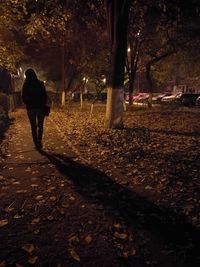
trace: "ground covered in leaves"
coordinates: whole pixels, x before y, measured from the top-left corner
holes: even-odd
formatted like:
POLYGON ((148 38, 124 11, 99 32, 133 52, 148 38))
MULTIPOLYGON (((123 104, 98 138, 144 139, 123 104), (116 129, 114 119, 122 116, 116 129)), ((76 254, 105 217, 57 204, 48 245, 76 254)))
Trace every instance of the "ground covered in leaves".
MULTIPOLYGON (((11 197, 12 189, 22 183, 20 177, 16 177, 12 173, 12 179, 7 181, 0 174, 0 181, 7 193, 1 193, 1 215, 0 222, 2 244, 1 248, 0 266, 48 266, 53 267, 72 266, 121 267, 125 266, 144 267, 195 267, 200 266, 199 234, 200 222, 199 206, 200 202, 199 192, 200 186, 200 125, 199 120, 200 110, 195 108, 191 109, 184 108, 176 109, 167 108, 150 110, 138 107, 127 110, 124 115, 125 129, 117 130, 105 130, 104 125, 105 106, 101 104, 96 104, 91 115, 89 105, 85 103, 82 109, 77 105, 68 105, 62 109, 54 109, 47 120, 45 148, 41 153, 49 162, 44 161, 39 167, 35 165, 26 166, 25 170, 31 177, 31 183, 25 182, 16 192, 21 198, 11 197), (71 151, 77 156, 70 157, 67 153, 53 153, 53 147, 58 146, 56 139, 60 138, 63 143, 58 145, 64 150, 71 151)), ((22 115, 21 124, 25 123, 22 115)))
POLYGON ((104 121, 105 107, 100 105, 95 108, 92 116, 87 105, 85 109, 77 111, 77 107, 74 107, 75 111, 70 107, 63 112, 57 112, 53 118, 55 122, 63 132, 67 139, 82 153, 83 157, 95 167, 102 170, 118 182, 130 188, 152 193, 152 197, 155 195, 158 202, 184 214, 192 224, 200 227, 199 200, 200 178, 200 109, 181 109, 175 110, 167 108, 151 110, 140 108, 135 108, 126 112, 124 117, 125 127, 123 130, 104 130, 104 121))

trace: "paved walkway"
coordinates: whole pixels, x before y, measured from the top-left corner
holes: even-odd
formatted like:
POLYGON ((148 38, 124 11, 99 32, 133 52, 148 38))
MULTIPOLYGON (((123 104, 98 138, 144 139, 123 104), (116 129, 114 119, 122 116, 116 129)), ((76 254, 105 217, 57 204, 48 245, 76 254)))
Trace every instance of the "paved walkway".
MULTIPOLYGON (((73 148, 69 146, 66 140, 63 136, 59 131, 59 129, 52 120, 51 118, 47 117, 45 119, 44 133, 43 144, 44 144, 43 153, 36 150, 33 143, 31 135, 31 131, 25 109, 20 109, 10 115, 14 120, 7 133, 6 136, 7 137, 4 143, 6 142, 6 159, 3 170, 0 173, 3 178, 7 180, 11 178, 15 179, 20 178, 25 183, 30 183, 31 179, 37 179, 45 175, 50 175, 61 176, 61 174, 51 162, 47 156, 51 154, 55 154, 62 155, 73 160, 77 161, 77 155, 73 152, 73 148)), ((20 183, 16 183, 16 185, 20 183)))
MULTIPOLYGON (((32 141, 30 128, 25 109, 21 109, 11 114, 14 120, 8 131, 3 145, 6 146, 6 160, 3 168, 0 172, 0 197, 1 201, 0 210, 0 252, 0 266, 49 266, 47 267, 65 266, 59 264, 65 261, 66 265, 68 261, 79 262, 79 257, 71 245, 69 250, 68 249, 68 239, 70 235, 75 235, 74 231, 78 231, 79 227, 74 225, 83 212, 77 212, 81 205, 80 201, 80 197, 73 189, 73 184, 51 160, 56 159, 57 154, 69 160, 77 161, 77 157, 72 148, 68 146, 66 140, 60 132, 58 128, 49 117, 45 119, 44 148, 42 153, 36 150, 32 141), (66 221, 65 214, 68 218, 66 221), (72 217, 71 221, 68 217, 72 217)), ((69 163, 62 161, 62 166, 67 166, 69 163)))
MULTIPOLYGON (((22 109, 10 115, 14 117, 14 122, 10 128, 7 134, 7 152, 5 166, 0 174, 6 179, 10 179, 8 178, 15 177, 12 179, 23 179, 24 184, 22 186, 26 183, 30 183, 30 179, 37 179, 38 176, 47 175, 47 174, 61 176, 57 169, 51 163, 46 155, 42 155, 39 151, 36 150, 32 141, 31 134, 30 125, 29 125, 25 110, 22 109)), ((52 153, 60 154, 70 158, 76 159, 76 155, 68 145, 66 141, 64 141, 62 136, 59 132, 57 126, 53 123, 51 119, 47 117, 45 121, 44 140, 44 150, 47 154, 52 153)), ((20 191, 20 185, 19 188, 20 191)))

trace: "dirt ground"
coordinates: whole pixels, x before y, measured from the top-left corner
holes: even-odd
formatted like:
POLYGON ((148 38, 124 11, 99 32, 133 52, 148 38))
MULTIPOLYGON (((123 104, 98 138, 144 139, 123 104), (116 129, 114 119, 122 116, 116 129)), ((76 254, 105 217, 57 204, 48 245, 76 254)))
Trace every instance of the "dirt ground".
POLYGON ((0 162, 1 166, 0 173, 0 267, 11 266, 66 267, 70 266, 97 267, 195 267, 200 266, 200 237, 199 233, 200 223, 199 205, 200 173, 200 109, 192 108, 171 109, 167 108, 148 110, 140 107, 127 110, 124 115, 124 130, 106 130, 103 125, 104 121, 105 105, 96 104, 91 115, 90 106, 85 104, 82 110, 78 105, 68 105, 62 109, 54 109, 45 122, 44 149, 40 151, 35 150, 30 135, 30 129, 24 109, 19 109, 10 115, 12 122, 1 144, 0 162))

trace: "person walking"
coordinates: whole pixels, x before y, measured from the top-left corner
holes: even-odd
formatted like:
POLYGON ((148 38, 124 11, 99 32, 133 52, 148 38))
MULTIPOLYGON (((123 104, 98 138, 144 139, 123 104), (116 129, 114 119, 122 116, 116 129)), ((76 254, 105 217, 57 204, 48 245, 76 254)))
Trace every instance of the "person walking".
POLYGON ((25 71, 25 78, 26 76, 22 89, 22 100, 25 105, 26 105, 27 113, 29 120, 31 128, 33 141, 35 145, 36 149, 42 149, 43 145, 42 144, 43 131, 44 125, 44 120, 45 116, 44 111, 47 100, 47 95, 45 86, 43 82, 38 79, 36 74, 34 70, 30 68, 25 71))

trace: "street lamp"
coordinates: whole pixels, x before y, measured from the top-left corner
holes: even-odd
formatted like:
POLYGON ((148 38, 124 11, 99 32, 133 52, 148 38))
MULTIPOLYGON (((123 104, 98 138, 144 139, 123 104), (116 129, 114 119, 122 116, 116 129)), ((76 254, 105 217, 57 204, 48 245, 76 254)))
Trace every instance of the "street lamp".
POLYGON ((84 77, 83 76, 83 80, 86 84, 88 82, 88 78, 84 77))

